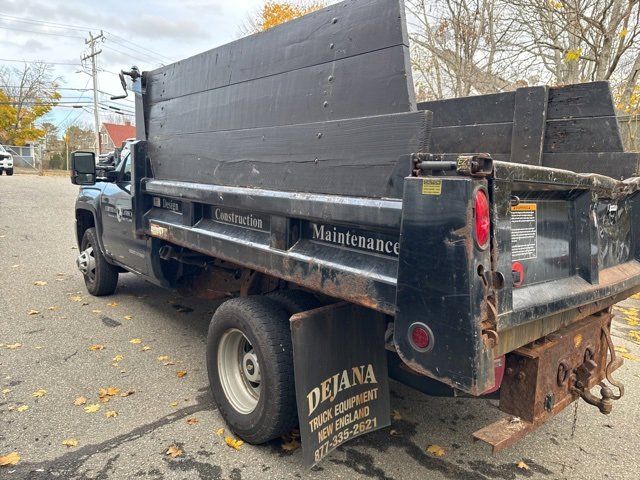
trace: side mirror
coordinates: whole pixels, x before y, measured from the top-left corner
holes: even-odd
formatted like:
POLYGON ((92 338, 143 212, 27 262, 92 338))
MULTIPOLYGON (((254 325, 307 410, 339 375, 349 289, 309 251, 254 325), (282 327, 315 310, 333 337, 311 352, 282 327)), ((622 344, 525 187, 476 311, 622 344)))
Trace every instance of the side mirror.
POLYGON ((71 153, 71 163, 72 167, 71 178, 71 182, 76 185, 92 185, 96 183, 96 177, 95 152, 76 151, 71 153))

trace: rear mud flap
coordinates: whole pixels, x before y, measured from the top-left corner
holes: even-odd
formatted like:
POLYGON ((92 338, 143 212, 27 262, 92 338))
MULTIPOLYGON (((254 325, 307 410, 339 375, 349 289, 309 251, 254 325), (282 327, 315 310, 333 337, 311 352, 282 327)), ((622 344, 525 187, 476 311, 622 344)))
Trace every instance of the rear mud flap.
POLYGON ((386 353, 384 343, 385 323, 383 315, 352 304, 342 302, 291 316, 296 393, 304 462, 309 467, 318 462, 337 447, 358 436, 390 425, 390 408, 386 353))

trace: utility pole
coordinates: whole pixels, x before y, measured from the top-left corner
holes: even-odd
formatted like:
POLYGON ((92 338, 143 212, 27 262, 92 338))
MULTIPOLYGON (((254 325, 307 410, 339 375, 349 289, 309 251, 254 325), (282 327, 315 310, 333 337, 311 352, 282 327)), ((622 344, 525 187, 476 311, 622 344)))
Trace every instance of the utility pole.
POLYGON ((99 138, 99 131, 100 127, 99 123, 98 104, 97 68, 97 57, 103 50, 96 50, 96 42, 103 37, 103 33, 101 30, 99 35, 93 36, 92 32, 89 32, 89 38, 85 40, 85 44, 89 46, 91 52, 81 58, 84 61, 90 59, 91 61, 91 74, 93 82, 93 94, 94 112, 95 134, 95 148, 96 156, 100 155, 99 147, 100 143, 99 138))

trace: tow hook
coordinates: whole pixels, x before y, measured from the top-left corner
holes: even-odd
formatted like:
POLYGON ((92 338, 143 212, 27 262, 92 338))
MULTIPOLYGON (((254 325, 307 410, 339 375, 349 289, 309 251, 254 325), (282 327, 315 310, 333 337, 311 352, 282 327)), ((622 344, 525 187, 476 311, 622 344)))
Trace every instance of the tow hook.
POLYGON ((585 402, 598 408, 601 413, 607 415, 611 413, 613 406, 613 401, 621 398, 624 394, 624 385, 619 381, 612 378, 611 372, 620 366, 622 360, 617 358, 613 343, 611 339, 609 328, 603 325, 602 334, 606 341, 609 354, 611 358, 605 369, 605 377, 609 383, 617 388, 619 392, 616 396, 612 389, 603 382, 599 382, 600 390, 600 398, 592 393, 587 386, 590 375, 598 366, 593 359, 592 351, 587 350, 584 363, 574 370, 575 378, 575 382, 571 389, 573 393, 580 396, 585 402))
POLYGON ((580 393, 580 397, 589 404, 597 407, 601 413, 607 415, 611 413, 613 406, 614 393, 611 389, 602 383, 598 384, 601 388, 600 392, 601 398, 599 398, 587 389, 583 389, 580 393))

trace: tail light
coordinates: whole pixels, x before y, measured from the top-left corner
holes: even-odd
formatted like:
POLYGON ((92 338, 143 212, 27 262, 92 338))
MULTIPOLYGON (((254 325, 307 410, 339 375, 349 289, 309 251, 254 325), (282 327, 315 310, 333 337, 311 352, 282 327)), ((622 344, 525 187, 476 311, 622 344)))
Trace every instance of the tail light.
POLYGON ((488 246, 490 234, 490 213, 488 196, 484 189, 481 188, 476 191, 474 202, 474 211, 475 237, 477 245, 482 249, 484 249, 488 246))
POLYGON ((413 348, 419 351, 424 352, 430 351, 433 347, 434 341, 433 334, 430 328, 426 325, 422 323, 414 323, 409 327, 408 334, 410 342, 413 348))

